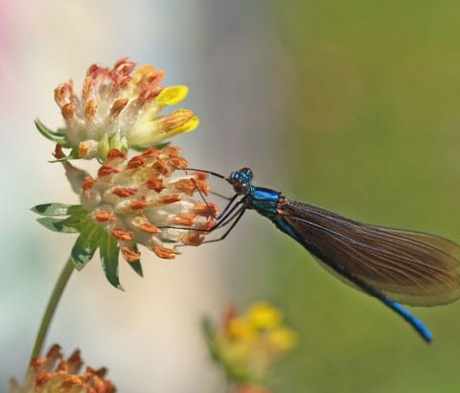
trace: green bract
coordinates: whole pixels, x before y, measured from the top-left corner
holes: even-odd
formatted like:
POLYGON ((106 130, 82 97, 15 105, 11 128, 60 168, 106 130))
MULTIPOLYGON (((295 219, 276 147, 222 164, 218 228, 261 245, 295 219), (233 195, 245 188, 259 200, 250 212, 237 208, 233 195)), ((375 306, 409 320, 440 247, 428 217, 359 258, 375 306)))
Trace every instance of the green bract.
MULTIPOLYGON (((71 258, 76 269, 81 271, 94 255, 97 249, 99 250, 102 266, 107 279, 112 285, 119 289, 123 289, 120 283, 119 278, 118 266, 119 260, 119 249, 115 239, 88 216, 88 212, 79 205, 69 205, 57 203, 50 203, 35 206, 30 210, 44 217, 37 219, 37 221, 48 229, 56 232, 65 233, 80 233, 71 251, 71 258)), ((128 263, 138 275, 142 276, 142 269, 140 261, 128 263)))

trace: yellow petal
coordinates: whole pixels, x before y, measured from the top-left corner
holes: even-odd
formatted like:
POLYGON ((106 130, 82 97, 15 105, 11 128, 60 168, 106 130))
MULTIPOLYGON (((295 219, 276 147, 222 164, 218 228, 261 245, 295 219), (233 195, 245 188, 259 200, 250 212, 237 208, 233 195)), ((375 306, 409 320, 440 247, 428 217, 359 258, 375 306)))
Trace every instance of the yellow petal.
POLYGON ((296 333, 290 329, 285 327, 278 327, 280 328, 275 328, 271 330, 268 334, 268 340, 273 349, 284 352, 293 349, 297 345, 298 339, 296 333))
POLYGON ((230 339, 246 340, 250 340, 254 338, 254 331, 250 325, 244 320, 239 318, 234 318, 229 321, 226 326, 226 333, 230 339))
POLYGON ((269 304, 265 302, 260 302, 253 305, 248 312, 247 317, 249 323, 256 329, 265 329, 273 327, 279 325, 282 318, 281 312, 277 309, 273 307, 269 304))
POLYGON ((164 88, 161 92, 156 99, 159 105, 165 106, 166 105, 175 105, 179 103, 184 100, 188 93, 188 87, 183 85, 179 85, 177 86, 173 86, 164 88))
POLYGON ((184 133, 190 132, 197 128, 199 124, 199 119, 197 116, 193 116, 192 118, 185 123, 179 127, 175 128, 172 132, 168 133, 168 137, 179 134, 184 133))

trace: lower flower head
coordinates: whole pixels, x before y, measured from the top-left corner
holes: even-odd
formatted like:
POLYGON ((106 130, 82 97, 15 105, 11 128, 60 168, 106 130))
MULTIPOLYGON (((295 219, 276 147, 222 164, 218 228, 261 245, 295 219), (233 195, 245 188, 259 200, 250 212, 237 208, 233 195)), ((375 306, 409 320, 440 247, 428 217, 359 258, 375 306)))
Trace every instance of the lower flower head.
POLYGON ((187 167, 187 162, 181 155, 180 148, 168 146, 162 149, 150 148, 129 160, 121 150, 113 149, 109 151, 107 158, 99 170, 97 177, 86 176, 81 187, 81 203, 83 208, 88 211, 92 219, 105 229, 108 233, 116 239, 123 256, 129 262, 138 261, 141 257, 136 245, 142 245, 153 251, 160 258, 171 259, 176 256, 178 250, 165 244, 199 245, 203 241, 204 237, 214 225, 214 218, 217 214, 217 207, 213 204, 204 202, 202 196, 208 194, 210 190, 205 180, 207 175, 200 173, 178 177, 172 177, 175 172, 187 167), (200 192, 202 197, 196 199, 200 192))
POLYGON ((68 359, 64 359, 59 345, 53 345, 49 351, 46 357, 34 359, 30 367, 25 381, 22 387, 15 379, 10 382, 9 393, 59 393, 63 392, 76 393, 114 393, 116 390, 110 380, 104 379, 108 369, 103 368, 96 370, 88 366, 84 372, 80 372, 83 364, 79 351, 75 351, 68 359))

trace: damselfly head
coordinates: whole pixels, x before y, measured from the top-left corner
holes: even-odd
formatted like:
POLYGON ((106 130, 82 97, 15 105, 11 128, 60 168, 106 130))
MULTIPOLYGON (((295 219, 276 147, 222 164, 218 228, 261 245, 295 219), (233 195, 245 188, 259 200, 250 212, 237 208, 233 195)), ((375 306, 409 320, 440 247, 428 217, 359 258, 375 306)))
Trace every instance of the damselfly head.
POLYGON ((232 173, 226 180, 233 186, 235 192, 240 195, 247 195, 251 188, 251 181, 253 177, 253 171, 249 168, 246 167, 232 173))

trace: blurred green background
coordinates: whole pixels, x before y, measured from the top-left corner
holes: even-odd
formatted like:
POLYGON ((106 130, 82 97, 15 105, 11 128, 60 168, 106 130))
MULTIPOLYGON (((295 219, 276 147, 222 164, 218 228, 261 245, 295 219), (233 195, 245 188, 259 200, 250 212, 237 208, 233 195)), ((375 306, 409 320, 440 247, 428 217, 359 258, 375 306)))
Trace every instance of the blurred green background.
MULTIPOLYGON (((460 189, 459 160, 460 132, 459 128, 460 52, 459 4, 455 2, 288 1, 273 6, 272 15, 274 28, 278 31, 289 76, 283 106, 283 125, 278 136, 277 173, 287 180, 284 191, 290 196, 305 199, 363 221, 437 233, 458 241, 460 237, 458 193, 460 189)), ((429 309, 412 309, 435 333, 432 347, 424 344, 404 322, 373 300, 345 287, 319 269, 303 249, 281 237, 272 241, 268 258, 272 268, 274 297, 280 300, 302 337, 302 344, 297 353, 283 365, 281 391, 300 392, 457 392, 459 388, 460 342, 457 335, 460 324, 460 305, 429 309)))
MULTIPOLYGON (((48 201, 75 202, 60 168, 47 163, 53 148, 33 130, 32 120, 37 117, 51 126, 63 125, 51 95, 55 85, 72 77, 79 87, 85 68, 95 61, 111 66, 119 57, 129 56, 141 64, 148 62, 167 71, 166 84, 188 84, 191 92, 183 106, 193 108, 201 118, 200 130, 176 139, 191 164, 226 174, 245 165, 254 168, 255 184, 281 190, 290 197, 314 203, 359 220, 384 225, 433 232, 460 242, 460 109, 460 3, 452 1, 386 2, 298 0, 270 1, 180 0, 131 2, 26 0, 2 2, 0 17, 0 112, 3 192, 1 206, 5 224, 0 239, 4 273, 0 275, 0 364, 2 389, 11 375, 21 376, 51 286, 68 254, 72 240, 47 232, 34 223, 28 207, 48 201)), ((123 294, 106 284, 97 261, 71 280, 48 341, 61 343, 68 355, 77 346, 91 366, 107 365, 119 391, 201 392, 220 392, 218 372, 210 363, 198 325, 201 315, 217 318, 228 300, 243 308, 256 300, 268 300, 284 310, 288 322, 300 333, 300 346, 279 364, 271 381, 274 392, 356 392, 459 392, 460 303, 432 309, 412 309, 434 332, 434 343, 428 347, 403 320, 376 301, 348 287, 323 271, 306 251, 264 219, 249 211, 225 242, 185 251, 173 264, 147 256, 143 281, 122 266, 123 294)), ((215 186, 229 194, 227 184, 215 186)))

